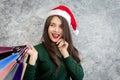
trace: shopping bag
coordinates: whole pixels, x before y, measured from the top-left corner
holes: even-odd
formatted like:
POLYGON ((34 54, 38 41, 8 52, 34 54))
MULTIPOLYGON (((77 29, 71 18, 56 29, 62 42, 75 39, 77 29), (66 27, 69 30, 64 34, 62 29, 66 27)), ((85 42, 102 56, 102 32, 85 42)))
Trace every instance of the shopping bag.
POLYGON ((22 73, 23 69, 23 64, 24 63, 20 62, 18 67, 14 75, 12 80, 21 80, 22 73))
POLYGON ((13 66, 14 64, 15 66, 16 60, 14 60, 14 61, 9 64, 9 65, 4 68, 5 69, 0 70, 0 80, 4 80, 5 77, 13 66))
POLYGON ((7 47, 1 46, 0 49, 0 54, 7 53, 7 52, 11 52, 15 49, 12 47, 7 47))
POLYGON ((0 78, 0 80, 20 80, 22 76, 23 71, 22 73, 24 67, 23 64, 25 54, 25 50, 29 48, 25 45, 22 46, 18 46, 10 47, 0 47, 0 76, 2 76, 2 78, 0 78), (3 73, 5 74, 2 74, 3 73))
POLYGON ((0 69, 1 71, 4 67, 5 69, 5 66, 8 66, 11 62, 15 60, 19 57, 19 53, 15 53, 1 60, 0 61, 0 69))
POLYGON ((17 60, 17 61, 19 65, 14 75, 12 80, 21 80, 22 73, 23 69, 23 63, 25 55, 26 54, 22 54, 17 60))
POLYGON ((16 63, 10 70, 6 76, 5 76, 4 80, 12 80, 15 73, 18 67, 18 63, 16 63))
POLYGON ((27 65, 27 63, 26 62, 28 58, 28 54, 25 54, 23 62, 23 69, 22 73, 21 80, 23 80, 24 75, 27 65))
POLYGON ((21 62, 17 63, 11 68, 11 69, 5 77, 4 80, 21 80, 22 73, 23 69, 23 63, 21 62))
POLYGON ((23 64, 24 54, 22 54, 19 56, 20 57, 16 59, 16 63, 11 69, 5 77, 4 80, 20 80, 21 78, 23 68, 23 64))
POLYGON ((10 47, 0 46, 0 60, 6 57, 11 55, 13 53, 20 52, 22 50, 27 48, 27 46, 25 45, 21 45, 23 46, 16 46, 10 47))
POLYGON ((0 46, 0 54, 3 54, 9 52, 7 53, 12 52, 18 52, 27 47, 26 45, 21 45, 23 46, 14 46, 10 47, 0 46))

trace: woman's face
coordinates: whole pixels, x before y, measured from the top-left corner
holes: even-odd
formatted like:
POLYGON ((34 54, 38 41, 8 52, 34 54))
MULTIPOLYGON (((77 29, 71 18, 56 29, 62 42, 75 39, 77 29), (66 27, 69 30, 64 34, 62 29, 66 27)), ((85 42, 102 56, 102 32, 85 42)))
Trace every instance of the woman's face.
POLYGON ((48 33, 49 37, 51 40, 51 41, 56 43, 61 37, 62 39, 63 33, 63 31, 61 27, 62 27, 61 24, 62 24, 60 19, 56 16, 55 15, 52 19, 50 24, 48 28, 48 33))

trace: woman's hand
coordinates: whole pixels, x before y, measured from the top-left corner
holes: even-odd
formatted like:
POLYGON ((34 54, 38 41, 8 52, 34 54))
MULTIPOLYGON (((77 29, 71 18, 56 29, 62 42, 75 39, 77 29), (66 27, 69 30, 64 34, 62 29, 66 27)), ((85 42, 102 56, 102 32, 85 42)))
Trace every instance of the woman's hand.
POLYGON ((26 54, 30 55, 30 57, 29 64, 34 65, 35 65, 36 61, 38 57, 38 52, 36 50, 33 46, 34 45, 30 45, 29 49, 26 51, 26 54))
POLYGON ((63 57, 65 58, 69 56, 69 54, 67 50, 68 46, 69 46, 68 42, 64 41, 66 40, 60 39, 59 39, 56 44, 57 44, 60 51, 63 57))

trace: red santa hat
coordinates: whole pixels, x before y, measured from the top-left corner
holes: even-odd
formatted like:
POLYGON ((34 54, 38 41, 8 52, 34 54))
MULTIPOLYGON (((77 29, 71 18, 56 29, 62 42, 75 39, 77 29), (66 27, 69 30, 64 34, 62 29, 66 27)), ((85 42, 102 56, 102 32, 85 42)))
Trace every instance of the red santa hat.
POLYGON ((59 15, 65 18, 67 21, 70 27, 71 26, 72 26, 74 34, 77 35, 79 34, 79 30, 78 32, 77 27, 76 21, 74 17, 74 16, 69 8, 65 6, 61 5, 57 7, 52 9, 48 14, 47 16, 58 15, 59 15))

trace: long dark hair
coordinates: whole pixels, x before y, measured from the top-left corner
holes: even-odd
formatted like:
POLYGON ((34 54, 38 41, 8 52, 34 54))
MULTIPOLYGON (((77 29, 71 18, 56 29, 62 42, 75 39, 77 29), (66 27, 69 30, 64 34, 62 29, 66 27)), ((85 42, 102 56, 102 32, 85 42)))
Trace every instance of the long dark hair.
POLYGON ((55 63, 57 65, 57 69, 61 68, 60 67, 60 62, 56 54, 55 48, 55 44, 53 43, 52 42, 49 37, 48 32, 48 28, 50 24, 53 17, 56 16, 60 19, 62 23, 61 26, 61 27, 63 31, 63 37, 62 38, 66 41, 68 42, 69 46, 68 47, 68 51, 69 53, 77 63, 80 63, 80 60, 78 50, 74 47, 71 35, 68 23, 67 23, 66 19, 61 16, 55 15, 53 16, 49 16, 46 21, 44 27, 43 33, 42 37, 44 41, 43 42, 47 50, 50 57, 55 63))

